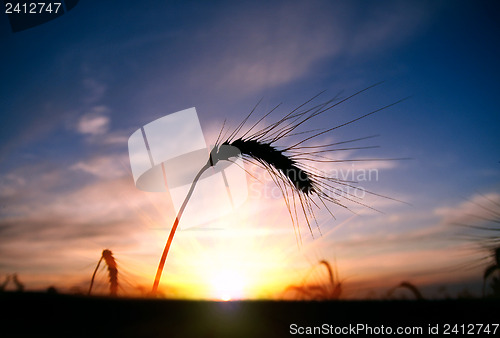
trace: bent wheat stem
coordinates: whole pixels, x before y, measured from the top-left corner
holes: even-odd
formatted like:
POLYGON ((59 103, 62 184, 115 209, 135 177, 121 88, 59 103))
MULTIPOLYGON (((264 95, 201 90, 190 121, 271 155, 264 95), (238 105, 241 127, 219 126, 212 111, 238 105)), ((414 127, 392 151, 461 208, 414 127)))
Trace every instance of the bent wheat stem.
POLYGON ((211 161, 208 161, 201 169, 195 177, 192 183, 189 191, 179 210, 171 230, 165 247, 163 253, 161 257, 157 271, 152 289, 152 294, 156 295, 160 280, 168 253, 174 236, 179 223, 180 219, 187 204, 193 192, 198 181, 201 176, 211 165, 211 161))

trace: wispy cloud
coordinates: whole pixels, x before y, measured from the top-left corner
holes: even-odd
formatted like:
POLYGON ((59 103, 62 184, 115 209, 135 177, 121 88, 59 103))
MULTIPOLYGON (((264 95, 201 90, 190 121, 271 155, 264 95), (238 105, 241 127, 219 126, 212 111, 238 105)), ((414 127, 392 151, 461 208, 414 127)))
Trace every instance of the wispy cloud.
POLYGON ((500 212, 500 193, 492 192, 487 194, 475 194, 466 201, 460 203, 454 206, 441 207, 434 210, 435 214, 439 216, 444 224, 452 224, 477 225, 483 223, 491 222, 492 219, 498 219, 500 212))
POLYGON ((209 83, 219 89, 231 89, 231 91, 243 91, 247 93, 292 82, 314 72, 314 68, 320 63, 343 55, 356 56, 366 56, 399 44, 424 27, 429 18, 427 5, 418 3, 409 4, 387 3, 372 11, 345 4, 337 3, 294 2, 294 3, 267 5, 265 9, 257 6, 242 8, 238 11, 231 9, 221 11, 208 28, 204 27, 203 32, 194 32, 194 39, 204 52, 191 69, 190 85, 195 87, 209 83), (354 17, 361 18, 362 24, 352 25, 354 17), (207 35, 218 37, 206 40, 207 35))
POLYGON ((86 161, 80 161, 71 166, 70 169, 84 172, 100 178, 107 179, 122 177, 128 173, 129 169, 128 160, 128 156, 125 155, 121 156, 116 156, 109 155, 105 156, 98 156, 90 159, 86 161))
POLYGON ((76 128, 79 133, 86 135, 101 135, 105 133, 109 130, 109 125, 110 119, 105 115, 109 110, 104 106, 96 106, 92 108, 91 112, 86 114, 80 118, 77 124, 76 128))
POLYGON ((366 8, 359 8, 349 12, 346 21, 359 22, 355 25, 350 25, 343 30, 345 39, 345 43, 343 51, 352 55, 358 55, 375 54, 379 52, 403 43, 416 34, 426 29, 429 24, 435 9, 424 2, 408 2, 388 1, 373 7, 367 4, 366 8), (361 20, 355 20, 355 16, 361 17, 361 20))
POLYGON ((97 105, 91 107, 86 113, 79 117, 73 128, 77 133, 83 135, 86 141, 94 144, 109 145, 125 145, 127 142, 129 134, 130 134, 128 130, 110 130, 111 120, 111 111, 106 105, 97 105))
POLYGON ((18 272, 29 287, 56 282, 61 285, 68 286, 64 279, 67 274, 72 274, 72 278, 81 278, 87 272, 80 270, 93 261, 103 248, 128 252, 140 251, 144 258, 145 264, 149 264, 147 256, 161 245, 150 228, 171 223, 171 214, 168 209, 169 203, 168 196, 164 194, 146 194, 135 188, 133 181, 120 166, 120 158, 101 158, 97 157, 74 165, 67 169, 39 166, 34 169, 38 175, 27 175, 27 169, 6 175, 2 181, 3 188, 1 199, 3 208, 0 219, 0 265, 2 273, 18 272), (78 178, 83 170, 94 176, 94 180, 83 180, 78 178), (62 182, 73 182, 61 188, 62 182))

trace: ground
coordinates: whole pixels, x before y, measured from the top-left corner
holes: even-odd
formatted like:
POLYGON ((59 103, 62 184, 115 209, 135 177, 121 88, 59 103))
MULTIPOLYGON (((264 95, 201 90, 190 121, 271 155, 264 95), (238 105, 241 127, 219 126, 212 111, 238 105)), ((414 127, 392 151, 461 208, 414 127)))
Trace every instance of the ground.
MULTIPOLYGON (((357 333, 362 336, 366 334, 368 329, 377 330, 401 327, 421 327, 425 334, 430 327, 437 327, 442 335, 448 326, 449 334, 456 336, 462 335, 452 332, 453 326, 465 324, 466 331, 469 324, 499 324, 500 301, 490 300, 397 301, 340 301, 318 302, 256 301, 225 302, 191 301, 89 297, 42 293, 18 293, 10 292, 0 294, 0 336, 5 337, 180 337, 288 337, 310 332, 321 329, 323 334, 333 335, 335 327, 347 329, 363 324, 363 330, 357 333)), ((481 336, 495 336, 500 334, 500 327, 495 335, 482 332, 481 336)))

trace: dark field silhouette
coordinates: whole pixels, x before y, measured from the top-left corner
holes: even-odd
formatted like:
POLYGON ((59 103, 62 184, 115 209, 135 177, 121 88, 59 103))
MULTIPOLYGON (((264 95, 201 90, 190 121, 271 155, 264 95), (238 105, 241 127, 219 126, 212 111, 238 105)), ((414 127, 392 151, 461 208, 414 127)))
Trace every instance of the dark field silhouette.
POLYGON ((488 324, 498 323, 498 315, 500 308, 500 302, 493 300, 387 301, 327 301, 323 302, 253 301, 223 302, 197 301, 182 301, 151 299, 142 299, 75 296, 43 293, 25 293, 5 292, 0 294, 2 337, 183 337, 285 337, 292 336, 290 332, 292 323, 302 327, 321 326, 325 324, 337 327, 361 324, 373 327, 391 327, 395 329, 402 326, 421 327, 426 333, 429 325, 434 326, 439 323, 441 334, 445 324, 488 324))

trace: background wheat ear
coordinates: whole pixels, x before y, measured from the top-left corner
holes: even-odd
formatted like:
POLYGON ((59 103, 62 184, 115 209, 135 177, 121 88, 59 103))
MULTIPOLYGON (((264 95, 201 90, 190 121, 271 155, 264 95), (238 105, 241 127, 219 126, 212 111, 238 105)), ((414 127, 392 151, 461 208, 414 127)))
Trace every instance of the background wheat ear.
POLYGON ((18 276, 17 273, 12 274, 14 275, 6 275, 4 282, 1 284, 0 285, 0 292, 3 292, 10 281, 11 279, 14 284, 17 292, 23 292, 24 290, 24 284, 20 281, 18 276))
POLYGON ((116 261, 111 251, 107 249, 102 251, 101 256, 93 273, 88 293, 90 296, 93 286, 95 277, 101 263, 103 259, 107 266, 109 282, 109 286, 110 296, 116 296, 118 288, 118 271, 116 261))
POLYGON ((484 266, 482 289, 482 294, 483 298, 487 296, 487 281, 491 279, 490 287, 493 293, 488 296, 500 298, 500 201, 491 196, 480 194, 474 199, 469 201, 470 205, 474 208, 474 212, 467 215, 467 222, 455 222, 451 224, 462 227, 460 234, 468 241, 478 247, 479 251, 486 253, 484 256, 466 263, 463 267, 478 266, 484 266), (493 274, 498 271, 497 277, 493 274))
POLYGON ((407 281, 403 281, 397 286, 393 288, 387 293, 387 297, 390 298, 397 289, 402 288, 409 290, 415 297, 418 300, 423 300, 424 298, 422 294, 418 288, 413 284, 407 281))
POLYGON ((340 281, 336 265, 334 270, 329 262, 325 260, 321 260, 319 263, 313 266, 303 279, 301 285, 293 285, 289 286, 285 289, 285 293, 294 292, 296 297, 300 300, 338 300, 342 293, 342 282, 340 281), (324 279, 316 281, 310 280, 310 276, 312 272, 322 265, 326 268, 328 275, 328 282, 325 283, 324 279))
MULTIPOLYGON (((500 271, 500 247, 497 247, 494 251, 493 255, 494 263, 486 268, 484 272, 483 281, 482 293, 484 298, 486 295, 486 285, 488 278, 492 276, 495 271, 500 271)), ((493 291, 493 297, 500 297, 500 272, 498 276, 494 276, 490 285, 490 286, 493 291)))

